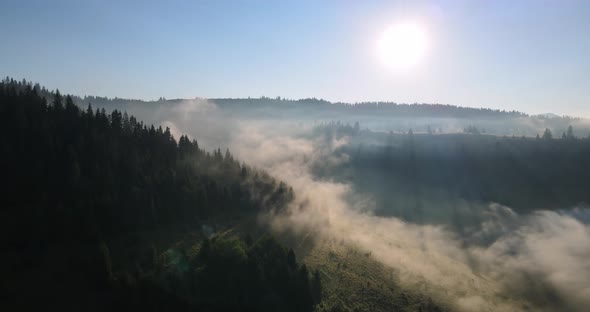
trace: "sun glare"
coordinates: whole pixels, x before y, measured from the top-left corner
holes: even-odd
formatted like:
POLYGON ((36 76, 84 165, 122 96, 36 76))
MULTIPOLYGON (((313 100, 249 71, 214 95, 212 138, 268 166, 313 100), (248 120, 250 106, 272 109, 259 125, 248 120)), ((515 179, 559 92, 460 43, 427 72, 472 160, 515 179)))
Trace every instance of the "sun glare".
POLYGON ((392 68, 406 68, 418 64, 423 57, 426 49, 426 36, 422 28, 415 24, 411 23, 397 24, 391 26, 383 32, 378 43, 378 52, 383 63, 392 68))

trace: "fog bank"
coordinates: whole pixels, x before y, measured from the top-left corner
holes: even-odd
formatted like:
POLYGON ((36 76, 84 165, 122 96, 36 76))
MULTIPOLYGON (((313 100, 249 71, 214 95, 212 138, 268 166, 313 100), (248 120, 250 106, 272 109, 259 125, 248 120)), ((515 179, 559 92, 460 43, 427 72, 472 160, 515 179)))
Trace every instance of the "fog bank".
POLYGON ((205 100, 195 100, 170 108, 163 107, 146 119, 170 127, 173 133, 186 133, 207 148, 227 147, 241 160, 266 170, 272 175, 291 185, 297 196, 286 213, 273 215, 270 222, 276 231, 294 231, 304 237, 343 242, 371 254, 374 259, 394 269, 400 282, 407 287, 419 288, 437 299, 464 311, 483 311, 560 310, 585 311, 590 302, 590 229, 588 224, 590 211, 584 208, 549 211, 538 210, 527 215, 519 215, 510 208, 497 203, 477 204, 480 217, 476 223, 466 225, 460 233, 447 224, 413 224, 394 217, 380 217, 373 214, 374 200, 365 194, 356 193, 351 186, 325 177, 320 179, 313 174, 312 167, 347 163, 347 154, 333 154, 334 149, 348 143, 348 137, 327 140, 311 136, 311 125, 305 125, 298 121, 265 119, 241 119, 226 115, 212 103, 205 100))

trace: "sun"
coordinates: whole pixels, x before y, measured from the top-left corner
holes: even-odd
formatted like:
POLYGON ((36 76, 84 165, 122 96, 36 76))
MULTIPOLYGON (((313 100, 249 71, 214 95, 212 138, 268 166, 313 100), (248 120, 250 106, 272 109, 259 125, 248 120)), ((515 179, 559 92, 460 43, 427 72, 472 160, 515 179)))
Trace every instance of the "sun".
POLYGON ((383 63, 389 67, 394 68, 406 68, 411 67, 417 64, 423 59, 427 44, 426 35, 422 28, 418 25, 414 23, 403 23, 393 25, 386 29, 381 36, 378 42, 378 49, 379 55, 383 63))

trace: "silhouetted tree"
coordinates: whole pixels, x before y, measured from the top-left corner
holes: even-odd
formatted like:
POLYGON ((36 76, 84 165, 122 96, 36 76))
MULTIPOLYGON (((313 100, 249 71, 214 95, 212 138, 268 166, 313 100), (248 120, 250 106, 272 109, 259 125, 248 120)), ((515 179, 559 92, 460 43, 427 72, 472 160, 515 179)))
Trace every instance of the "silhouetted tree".
POLYGON ((322 300, 322 286, 320 273, 317 269, 315 272, 314 270, 313 277, 311 283, 311 288, 312 296, 314 304, 319 304, 322 300))
POLYGON ((572 126, 570 126, 572 125, 568 126, 567 131, 566 138, 569 139, 575 139, 575 136, 574 135, 572 126))
POLYGON ((551 133, 550 129, 546 128, 543 134, 543 139, 549 140, 553 138, 552 131, 551 133))

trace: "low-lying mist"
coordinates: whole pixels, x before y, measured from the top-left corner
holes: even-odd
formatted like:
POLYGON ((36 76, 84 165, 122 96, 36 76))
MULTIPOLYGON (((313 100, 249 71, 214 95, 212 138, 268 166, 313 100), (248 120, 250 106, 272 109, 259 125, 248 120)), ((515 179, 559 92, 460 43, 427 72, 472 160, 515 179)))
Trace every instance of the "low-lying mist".
MULTIPOLYGON (((480 207, 480 223, 466 225, 464 237, 444 225, 417 225, 392 217, 379 217, 372 214, 372 200, 360 194, 353 194, 350 185, 314 178, 310 172, 310 165, 330 152, 329 148, 316 142, 282 134, 265 135, 262 133, 272 133, 271 128, 260 126, 246 126, 231 144, 237 155, 267 169, 274 175, 290 183, 296 192, 297 198, 288 215, 276 216, 273 221, 276 228, 281 230, 288 229, 302 232, 302 238, 311 232, 317 237, 347 242, 371 254, 375 259, 400 271, 400 280, 409 286, 426 287, 433 296, 446 300, 453 300, 457 307, 467 311, 498 310, 520 310, 526 307, 553 309, 567 307, 572 310, 584 311, 590 289, 590 268, 586 260, 590 254, 590 230, 585 222, 590 212, 584 208, 558 212, 538 211, 521 217, 508 207, 493 203, 480 207)), ((333 143, 332 147, 345 144, 345 138, 333 143)), ((334 162, 346 162, 346 156, 330 160, 334 162)))
MULTIPOLYGON (((241 118, 218 109, 213 102, 205 100, 191 100, 168 106, 159 107, 155 113, 147 109, 135 111, 135 106, 127 111, 147 121, 169 127, 175 136, 185 133, 208 149, 227 147, 241 160, 264 169, 292 186, 296 194, 288 212, 271 216, 268 220, 276 231, 293 231, 315 239, 343 242, 371 254, 374 259, 394 269, 402 285, 419 288, 437 299, 463 311, 491 311, 554 310, 585 311, 590 304, 590 211, 583 207, 565 207, 561 210, 536 210, 521 214, 501 203, 489 202, 470 202, 470 212, 478 215, 472 222, 462 224, 460 229, 449 223, 415 223, 393 216, 375 215, 375 199, 368 193, 359 192, 352 184, 328 175, 316 176, 314 168, 344 164, 350 161, 350 154, 333 152, 351 141, 349 136, 326 138, 312 135, 313 124, 285 118, 241 118)), ((437 205, 452 207, 453 203, 429 201, 424 213, 437 210, 437 205)))

